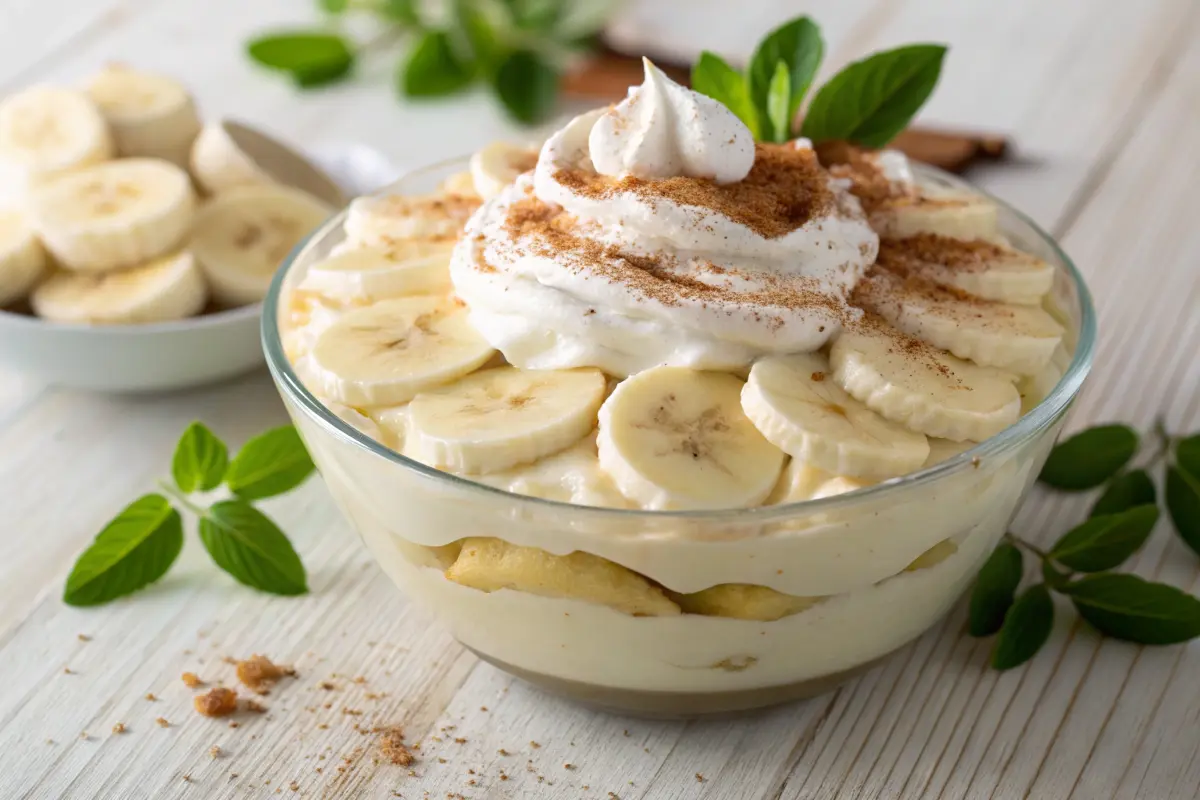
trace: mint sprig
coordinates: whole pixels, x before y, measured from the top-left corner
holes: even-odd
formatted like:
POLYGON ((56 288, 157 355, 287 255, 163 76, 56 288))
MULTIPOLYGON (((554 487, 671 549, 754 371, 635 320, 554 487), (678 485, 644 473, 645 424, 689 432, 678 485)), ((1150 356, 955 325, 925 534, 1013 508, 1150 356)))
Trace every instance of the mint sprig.
POLYGON ((825 49, 819 27, 808 17, 798 17, 771 31, 757 46, 743 75, 712 52, 704 51, 691 72, 692 88, 723 103, 740 118, 760 141, 785 142, 800 134, 816 142, 843 140, 868 147, 881 148, 905 128, 936 87, 947 47, 936 44, 915 44, 878 53, 843 68, 816 92, 799 128, 794 123, 819 70, 825 49))
POLYGON ((1046 551, 1009 533, 981 569, 971 596, 968 632, 977 637, 999 634, 992 651, 992 665, 998 669, 1010 669, 1032 658, 1048 638, 1054 618, 1053 592, 1072 602, 1079 615, 1101 634, 1139 644, 1156 645, 1173 644, 1200 637, 1200 599, 1169 585, 1113 571, 1143 547, 1160 517, 1152 472, 1165 460, 1166 505, 1179 537, 1200 555, 1200 433, 1181 439, 1170 436, 1160 422, 1155 428, 1154 450, 1148 457, 1138 458, 1138 449, 1144 438, 1125 425, 1104 425, 1088 429, 1059 443, 1050 453, 1039 479, 1051 487, 1072 491, 1105 486, 1088 519, 1066 532, 1046 551), (1023 560, 1026 553, 1040 561, 1039 580, 1014 599, 1023 573, 1023 560), (1145 462, 1142 467, 1124 471, 1134 459, 1145 462))
MULTIPOLYGON (((415 0, 317 0, 318 8, 326 14, 369 13, 381 18, 392 30, 389 38, 405 42, 405 54, 398 60, 395 85, 400 95, 414 99, 430 99, 454 95, 480 83, 487 84, 512 118, 527 125, 542 121, 553 111, 563 70, 576 58, 593 47, 595 37, 615 8, 608 0, 447 0, 436 14, 415 0)), ((307 88, 350 78, 359 46, 347 37, 327 31, 289 31, 266 33, 247 44, 248 57, 264 66, 290 74, 297 86, 307 88)))
POLYGON ((292 596, 308 591, 303 563, 284 533, 249 501, 289 492, 309 478, 315 467, 293 426, 276 428, 249 440, 230 461, 227 446, 203 424, 195 421, 185 431, 175 449, 171 467, 172 483, 161 482, 162 494, 147 494, 126 507, 104 527, 90 546, 79 556, 66 582, 63 599, 70 606, 100 605, 141 589, 166 575, 183 548, 182 508, 198 518, 200 538, 215 563, 241 583, 269 593, 292 596), (204 506, 195 494, 222 488, 236 496, 204 506))

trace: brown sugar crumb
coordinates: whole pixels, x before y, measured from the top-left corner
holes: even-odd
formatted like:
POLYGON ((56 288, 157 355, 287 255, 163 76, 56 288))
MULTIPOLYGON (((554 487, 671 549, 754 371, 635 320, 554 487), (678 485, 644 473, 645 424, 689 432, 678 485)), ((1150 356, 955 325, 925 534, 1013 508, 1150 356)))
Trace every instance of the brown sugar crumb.
POLYGON ((232 721, 228 724, 230 728, 235 729, 240 727, 240 723, 236 721, 232 721))
POLYGON ((160 716, 156 718, 155 722, 162 728, 166 728, 170 726, 170 724, 168 720, 160 716))
POLYGON ((563 765, 564 769, 571 770, 572 770, 576 769, 575 765, 571 763, 564 763, 563 765))
POLYGON ((706 781, 705 777, 700 773, 698 771, 695 775, 695 777, 696 781, 702 783, 706 781))
POLYGON ((329 681, 322 681, 317 685, 323 690, 328 691, 332 691, 336 689, 336 685, 329 681))
POLYGON ((404 743, 404 736, 402 728, 393 726, 382 731, 378 740, 378 748, 382 757, 392 764, 407 767, 415 763, 416 759, 412 752, 404 743))
POLYGON ((122 722, 116 722, 112 727, 111 732, 114 734, 124 734, 127 730, 126 725, 122 722))
POLYGON ((813 382, 823 382, 826 376, 824 372, 816 371, 811 373, 810 377, 813 382))
POLYGON ((464 744, 468 741, 467 740, 466 738, 456 737, 453 741, 458 744, 464 744))
POLYGON ((238 706, 238 697, 236 691, 222 687, 215 687, 206 693, 195 696, 193 701, 195 709, 201 715, 212 718, 227 716, 235 712, 238 706))
POLYGON ((152 693, 147 693, 144 697, 145 700, 153 702, 158 700, 157 699, 156 695, 152 693))
POLYGON ((221 757, 223 753, 222 749, 219 746, 215 745, 209 748, 209 752, 210 758, 215 759, 221 757))
POLYGON ((249 659, 237 662, 237 678, 248 688, 258 693, 263 693, 284 677, 293 677, 297 674, 293 668, 277 665, 264 656, 256 654, 249 659))
POLYGON ((506 757, 512 755, 506 750, 501 748, 496 751, 501 757, 506 757))
POLYGON ((530 744, 531 748, 535 749, 539 749, 541 747, 540 743, 531 740, 529 744, 530 744))
POLYGON ((83 642, 87 642, 91 641, 92 637, 82 633, 77 634, 77 639, 83 642))
POLYGON ((204 685, 205 682, 198 677, 194 672, 185 672, 181 674, 181 679, 188 688, 196 688, 204 685))
POLYGON ((685 177, 653 178, 624 177, 616 179, 580 170, 560 170, 553 175, 555 181, 580 194, 595 198, 605 198, 620 193, 633 193, 651 205, 661 198, 682 205, 712 210, 752 229, 766 238, 782 237, 816 217, 826 214, 834 205, 834 196, 829 188, 826 173, 811 150, 784 145, 758 143, 756 147, 754 166, 744 180, 721 185, 710 179, 685 177))
POLYGON ((266 713, 267 708, 252 698, 247 698, 244 702, 244 708, 251 713, 266 713))

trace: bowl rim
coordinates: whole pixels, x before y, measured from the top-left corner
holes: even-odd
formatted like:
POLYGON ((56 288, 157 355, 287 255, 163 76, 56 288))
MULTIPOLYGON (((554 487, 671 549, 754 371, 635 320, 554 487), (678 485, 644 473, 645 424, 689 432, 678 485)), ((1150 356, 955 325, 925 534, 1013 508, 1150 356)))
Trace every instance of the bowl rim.
MULTIPOLYGON (((202 331, 256 318, 264 313, 265 301, 167 322, 106 325, 79 323, 60 323, 34 316, 0 309, 0 325, 13 326, 27 330, 37 330, 55 334, 85 333, 89 335, 113 338, 124 338, 145 335, 159 335, 184 332, 202 331)), ((289 255, 284 264, 289 266, 297 255, 299 247, 307 243, 307 237, 289 255)))
MULTIPOLYGON (((284 282, 293 267, 315 244, 344 222, 348 207, 330 218, 294 249, 275 274, 263 303, 261 330, 267 365, 285 400, 298 405, 333 437, 426 478, 459 490, 530 509, 617 520, 681 520, 712 524, 764 523, 816 512, 827 512, 873 500, 880 500, 976 467, 979 461, 1001 457, 1051 424, 1070 406, 1092 367, 1097 337, 1096 314, 1091 295, 1080 271, 1050 234, 1020 210, 962 179, 930 165, 914 162, 916 172, 955 187, 981 194, 1020 220, 1049 247, 1061 264, 1077 295, 1080 315, 1078 337, 1072 359, 1057 385, 1036 405, 1005 430, 944 461, 927 468, 846 493, 818 499, 752 507, 693 510, 650 510, 588 506, 518 494, 442 471, 402 455, 351 426, 332 411, 303 385, 284 352, 277 319, 284 282)), ((467 166, 467 157, 447 159, 409 171, 371 196, 391 193, 416 175, 467 166)))

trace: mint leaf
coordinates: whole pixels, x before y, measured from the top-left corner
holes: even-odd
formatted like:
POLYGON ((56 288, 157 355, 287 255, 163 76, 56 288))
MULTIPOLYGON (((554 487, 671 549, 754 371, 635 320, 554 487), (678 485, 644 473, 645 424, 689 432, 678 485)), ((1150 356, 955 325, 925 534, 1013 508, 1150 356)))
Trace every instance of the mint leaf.
POLYGON ((385 17, 406 26, 415 26, 420 24, 420 17, 418 13, 416 0, 382 0, 378 10, 385 17))
POLYGON ((1085 577, 1068 585, 1063 591, 1071 598, 1081 616, 1103 634, 1135 643, 1158 645, 1179 643, 1200 636, 1200 600, 1169 585, 1151 582, 1133 575, 1105 573, 1085 577))
POLYGON ((718 56, 708 51, 703 51, 691 71, 691 88, 725 105, 747 126, 756 140, 761 140, 762 136, 759 113, 750 95, 750 91, 744 76, 718 56))
POLYGON ((1120 512, 1139 505, 1156 503, 1156 493, 1154 484, 1147 471, 1139 469, 1118 476, 1110 481, 1104 492, 1090 510, 1091 517, 1120 512))
POLYGON ((474 0, 455 0, 452 7, 457 26, 461 30, 470 46, 478 65, 487 73, 492 73, 504 54, 504 49, 486 16, 479 8, 474 0))
POLYGON ((1024 664, 1045 644, 1052 630, 1054 611, 1053 602, 1045 584, 1037 584, 1024 591, 1009 610, 992 651, 991 662, 993 667, 999 670, 1005 670, 1024 664))
POLYGON ((560 0, 506 0, 514 23, 520 28, 533 31, 544 31, 550 29, 556 24, 565 3, 560 0))
POLYGON ((1177 464, 1192 476, 1200 479, 1200 434, 1195 434, 1179 441, 1176 446, 1174 455, 1177 464))
POLYGON ((305 568, 287 537, 271 520, 249 504, 237 499, 218 503, 212 506, 201 519, 199 528, 201 540, 215 563, 241 583, 266 592, 282 595, 295 595, 307 592, 305 568))
POLYGON ((218 486, 224 478, 228 463, 228 454, 226 445, 202 423, 195 421, 187 428, 177 444, 172 463, 172 475, 177 487, 185 493, 210 490, 218 486))
POLYGON ((1178 465, 1168 467, 1166 477, 1166 504, 1174 526, 1181 539, 1196 553, 1200 555, 1200 478, 1178 465))
POLYGON ((1095 516, 1069 531, 1055 543, 1049 554, 1053 559, 1074 570, 1082 572, 1098 572, 1119 566, 1143 545, 1156 524, 1159 512, 1157 506, 1152 503, 1135 507, 1120 513, 1095 516))
POLYGON ((1019 549, 1006 540, 996 548, 981 569, 971 594, 968 627, 969 635, 976 637, 990 636, 1000 630, 1006 614, 1013 602, 1015 593, 1022 576, 1022 555, 1019 549))
MULTIPOLYGON (((806 15, 786 23, 772 31, 760 42, 751 57, 747 70, 748 83, 751 96, 762 117, 769 120, 771 114, 770 103, 772 84, 776 79, 777 64, 782 61, 788 70, 789 94, 786 110, 786 119, 793 120, 818 71, 824 52, 824 44, 818 26, 806 15)), ((774 139, 784 142, 787 137, 774 139)))
POLYGON ((475 79, 475 65, 456 51, 448 33, 444 31, 427 31, 418 39, 401 68, 400 83, 403 94, 409 97, 436 97, 451 94, 468 86, 475 79))
POLYGON ((801 133, 815 142, 845 140, 869 147, 881 148, 904 129, 932 92, 938 80, 947 47, 933 44, 916 44, 878 53, 847 66, 824 85, 816 94, 805 117, 801 133))
POLYGON ((247 441, 230 464, 225 476, 225 482, 228 488, 244 500, 255 500, 282 494, 301 484, 313 471, 314 465, 296 429, 290 425, 270 430, 247 441))
POLYGON ((63 598, 67 604, 75 606, 97 605, 131 593, 159 579, 166 573, 181 551, 183 543, 182 519, 164 496, 151 493, 136 500, 110 521, 76 562, 66 582, 63 598))
POLYGON ((1038 480, 1055 488, 1072 491, 1095 488, 1119 472, 1136 453, 1139 439, 1137 432, 1125 425, 1114 424, 1095 427, 1085 430, 1058 443, 1051 452, 1041 471, 1038 480))
POLYGON ((609 0, 572 0, 561 8, 554 26, 555 35, 568 39, 576 39, 591 36, 601 31, 614 11, 614 4, 609 0))
POLYGON ((1044 583, 1052 590, 1059 591, 1069 582, 1071 575, 1067 573, 1060 572, 1055 566, 1052 561, 1048 559, 1043 559, 1041 565, 1041 569, 1044 583))
POLYGON ((307 32, 290 32, 265 35, 252 40, 247 47, 250 58, 267 67, 289 73, 300 86, 314 86, 341 78, 351 71, 355 59, 353 51, 346 40, 335 34, 307 32))
POLYGON ((318 7, 324 12, 332 14, 338 14, 346 11, 349 6, 349 0, 317 0, 318 7))
POLYGON ((549 115, 553 109, 559 81, 558 72, 538 55, 528 50, 519 50, 510 54, 500 63, 493 81, 494 91, 510 114, 518 121, 528 124, 539 122, 549 115))
POLYGON ((791 120, 788 115, 790 84, 790 78, 787 65, 781 60, 778 64, 768 92, 767 108, 773 141, 782 143, 787 141, 790 136, 791 120))

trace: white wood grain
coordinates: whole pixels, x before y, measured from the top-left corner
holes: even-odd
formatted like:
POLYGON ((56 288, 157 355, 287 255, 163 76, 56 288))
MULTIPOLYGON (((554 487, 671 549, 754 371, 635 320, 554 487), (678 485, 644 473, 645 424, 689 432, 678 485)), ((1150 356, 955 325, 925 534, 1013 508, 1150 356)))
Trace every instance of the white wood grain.
MULTIPOLYGON (((600 714, 543 695, 474 661, 421 609, 410 606, 370 560, 317 481, 268 507, 294 538, 311 572, 312 595, 301 599, 270 598, 245 590, 209 566, 193 540, 169 578, 138 597, 90 612, 66 608, 57 597, 71 558, 122 503, 153 486, 183 425, 199 417, 235 443, 284 418, 265 374, 196 392, 153 398, 109 398, 51 389, 0 373, 0 645, 0 798, 348 797, 624 798, 1151 798, 1195 798, 1200 780, 1200 647, 1145 649, 1096 639, 1064 607, 1050 645, 1028 666, 1002 675, 986 669, 987 645, 964 638, 962 609, 879 668, 818 699, 744 718, 700 723, 633 721, 600 714), (264 697, 266 716, 238 716, 239 729, 195 715, 179 675, 186 670, 229 684, 233 669, 220 658, 256 652, 296 665, 301 674, 264 697), (356 726, 401 724, 421 747, 415 771, 372 761, 373 737, 356 726)), ((1075 412, 1073 425, 1118 418, 1146 427, 1162 411, 1173 429, 1200 428, 1200 231, 1194 222, 1200 210, 1200 7, 1188 0, 1098 4, 1075 0, 1016 0, 1001 5, 948 0, 808 4, 829 34, 830 69, 868 49, 914 39, 946 39, 955 52, 929 117, 1012 131, 1027 162, 981 173, 981 182, 1057 231, 1090 280, 1100 313, 1102 336, 1093 379, 1075 412)), ((419 106, 396 104, 388 94, 392 64, 376 53, 356 84, 303 96, 244 62, 238 43, 253 31, 310 18, 308 6, 284 0, 213 0, 204 6, 161 0, 87 3, 47 0, 0 6, 0 87, 40 80, 74 81, 110 57, 188 77, 205 109, 240 116, 299 141, 359 140, 408 163, 453 155, 511 131, 487 98, 419 106)), ((1200 590, 1196 558, 1168 536, 1165 523, 1135 563, 1140 573, 1200 590)), ((1080 517, 1090 500, 1037 493, 1015 523, 1029 537, 1049 537, 1080 517)))

